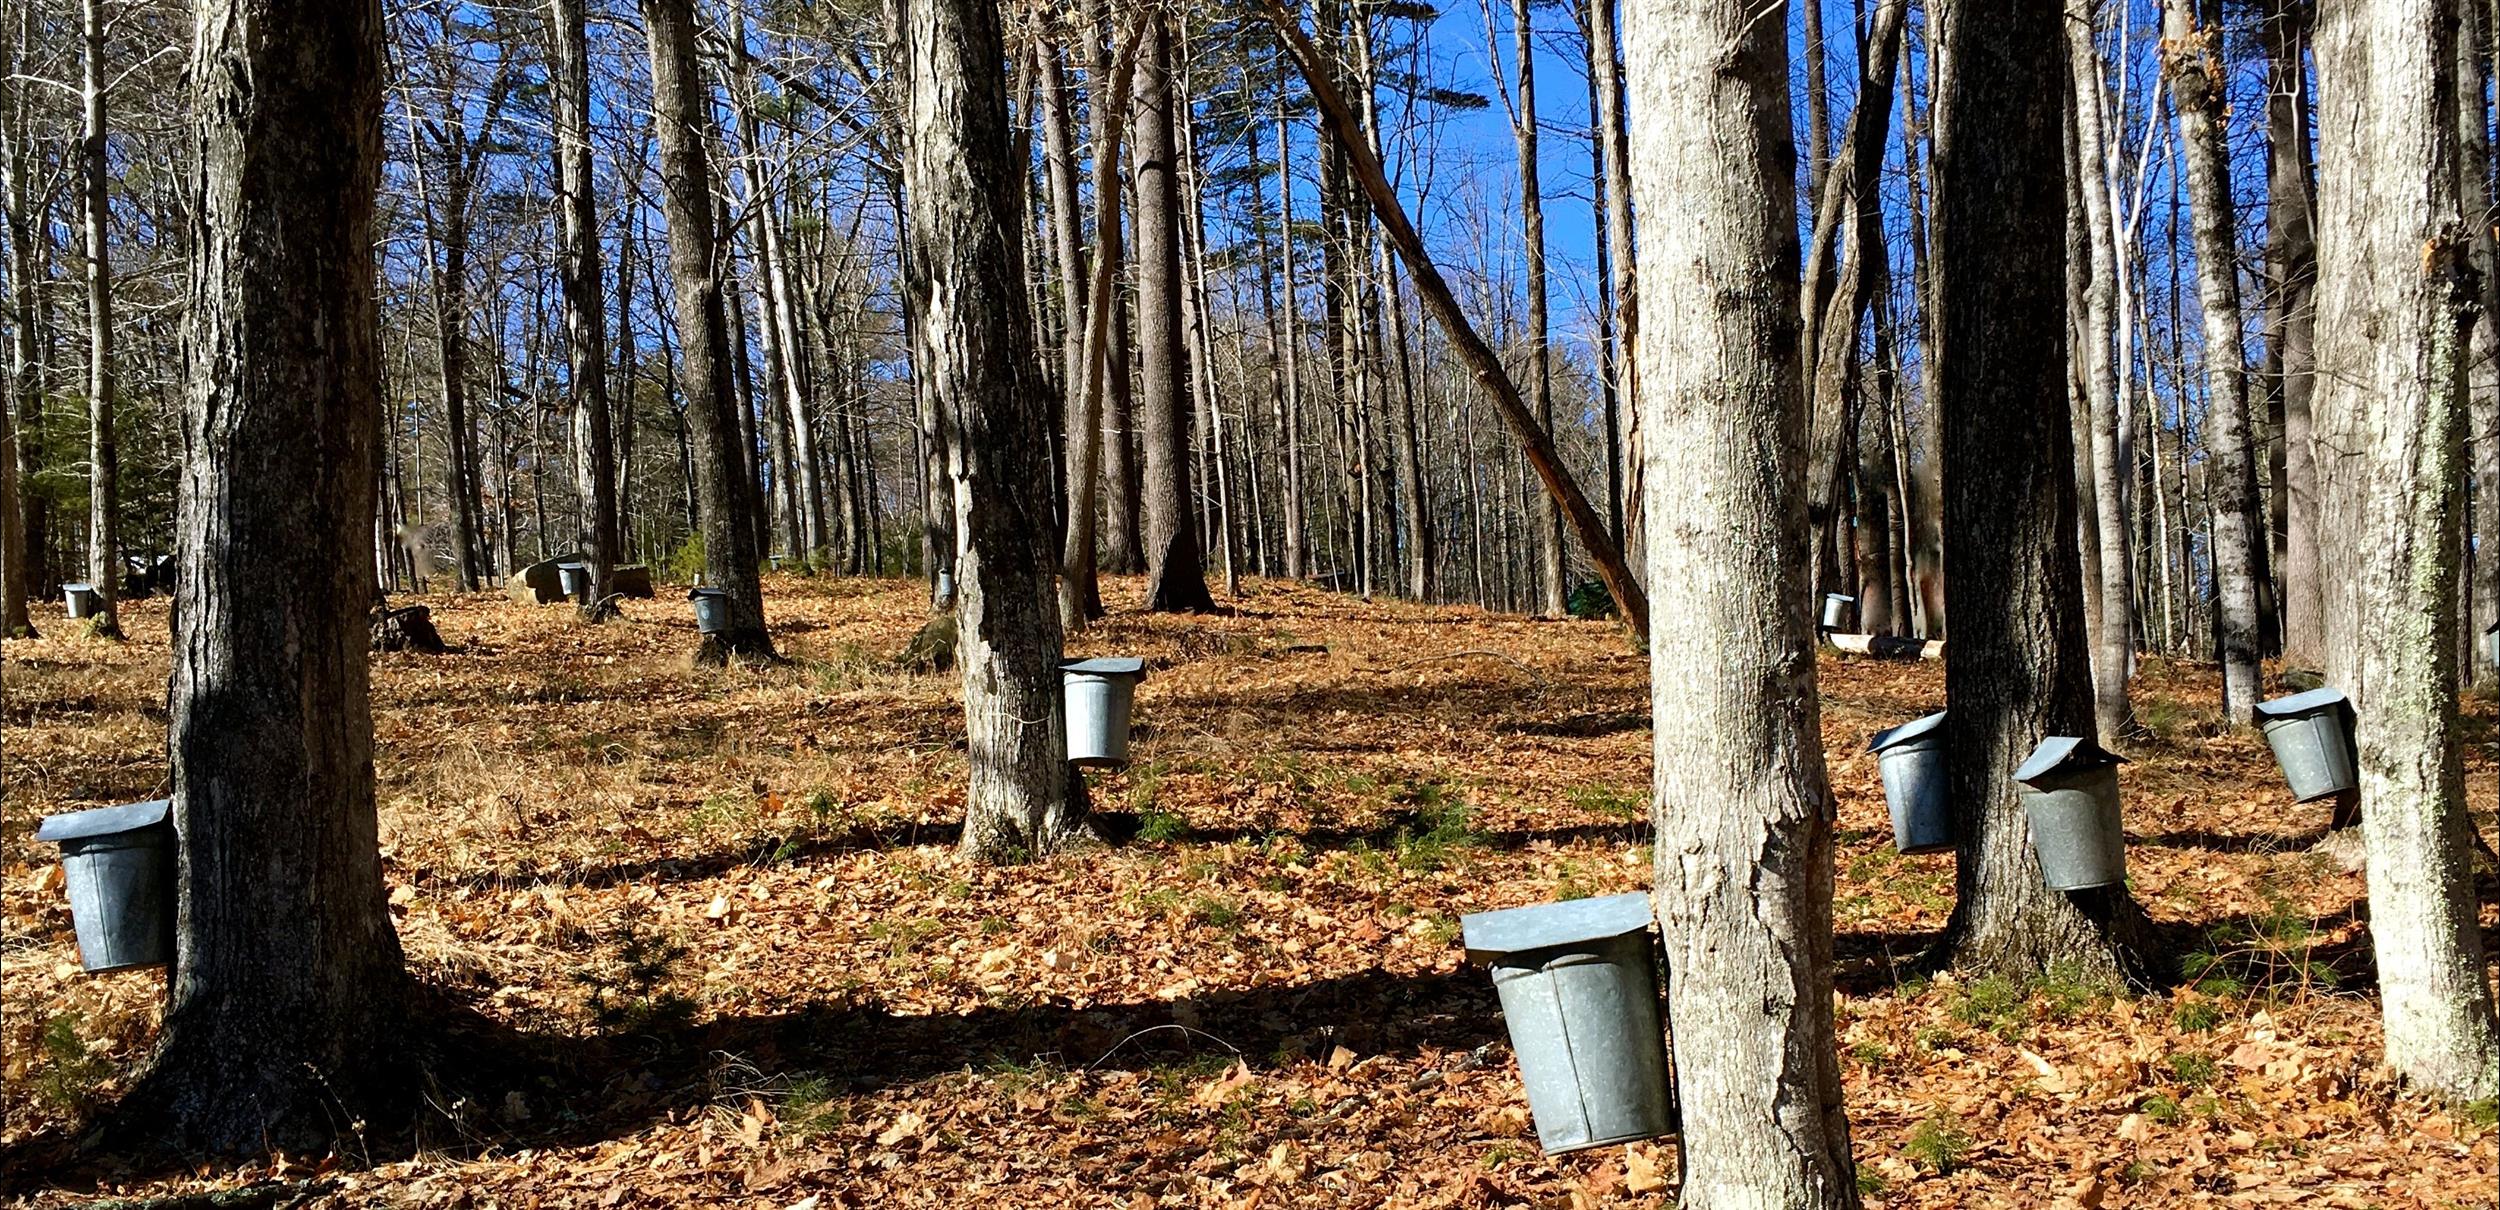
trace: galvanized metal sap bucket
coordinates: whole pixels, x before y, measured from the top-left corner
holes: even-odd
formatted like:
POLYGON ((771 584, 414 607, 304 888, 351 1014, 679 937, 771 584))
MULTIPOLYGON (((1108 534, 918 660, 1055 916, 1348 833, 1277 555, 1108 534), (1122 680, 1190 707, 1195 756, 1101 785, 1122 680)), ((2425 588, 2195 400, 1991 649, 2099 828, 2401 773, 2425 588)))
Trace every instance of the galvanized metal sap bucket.
POLYGON ((1468 915, 1461 922, 1469 959, 1490 965, 1542 1148, 1550 1154, 1657 1137, 1674 1130, 1649 928, 1653 916, 1647 895, 1634 893, 1468 915))
POLYGON ((1116 766, 1127 764, 1135 686, 1145 678, 1144 660, 1131 657, 1112 657, 1062 663, 1063 691, 1066 720, 1067 758, 1073 765, 1116 766))
POLYGON ((2049 888, 2062 891, 2091 889, 2125 882, 2124 837, 2116 766, 2125 760, 2085 739, 2052 736, 2043 741, 2013 775, 2025 788, 2021 796, 2032 843, 2049 888))
POLYGON ((49 816, 37 829, 36 839, 58 843, 83 969, 92 973, 165 965, 172 959, 176 894, 174 839, 168 799, 49 816))
POLYGON ((2323 687, 2256 705, 2259 724, 2298 802, 2305 802, 2357 789, 2357 755, 2352 727, 2353 709, 2345 695, 2333 687, 2323 687))
POLYGON ((84 620, 92 617, 99 612, 101 605, 101 595, 92 584, 83 582, 63 583, 62 588, 67 615, 70 620, 84 620))
POLYGON ((1896 846, 1902 854, 1920 854, 1950 850, 1955 844, 1954 824, 1948 790, 1944 724, 1945 712, 1937 712, 1873 735, 1867 747, 1879 755, 1879 768, 1886 793, 1896 846))
POLYGON ((700 634, 708 635, 720 634, 732 629, 732 602, 729 594, 723 590, 707 588, 696 588, 688 592, 700 634))
POLYGON ((587 564, 576 562, 564 562, 557 565, 560 588, 564 596, 580 603, 587 603, 592 587, 590 570, 587 564))
POLYGON ((1821 618, 1821 627, 1828 631, 1842 631, 1850 626, 1857 597, 1832 592, 1823 598, 1821 618))

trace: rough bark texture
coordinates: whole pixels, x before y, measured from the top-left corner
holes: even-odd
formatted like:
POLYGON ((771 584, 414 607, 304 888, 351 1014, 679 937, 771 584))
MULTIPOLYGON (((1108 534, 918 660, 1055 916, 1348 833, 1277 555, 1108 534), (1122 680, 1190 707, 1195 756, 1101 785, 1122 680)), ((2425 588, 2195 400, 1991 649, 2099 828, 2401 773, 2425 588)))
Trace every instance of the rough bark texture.
POLYGON ((80 195, 88 327, 89 493, 86 575, 102 602, 90 625, 96 635, 119 636, 117 610, 122 578, 118 528, 118 445, 115 434, 114 318, 108 237, 110 176, 108 168, 102 0, 86 0, 81 4, 84 127, 80 149, 80 195))
POLYGON ((548 0, 554 66, 550 79, 556 110, 560 247, 557 266, 564 296, 570 395, 569 426, 582 522, 575 539, 594 585, 582 607, 586 617, 600 618, 596 603, 608 597, 611 570, 618 558, 620 540, 612 433, 606 382, 606 349, 603 287, 589 119, 590 86, 583 0, 548 0))
POLYGON ((655 115, 681 360, 680 385, 684 395, 705 560, 705 582, 731 596, 731 628, 724 634, 707 636, 697 658, 714 664, 736 657, 770 659, 775 655, 763 612, 754 527, 747 512, 753 499, 745 466, 719 269, 709 150, 712 124, 708 92, 698 72, 692 0, 641 0, 649 41, 655 115))
POLYGON ((378 0, 209 0, 200 6, 191 77, 196 81, 195 272, 190 306, 169 739, 180 875, 176 954, 159 1053, 122 1108, 129 1128, 186 1154, 315 1150, 384 1107, 405 978, 381 878, 374 799, 367 654, 380 396, 373 252, 381 149, 382 17, 378 0))
POLYGON ((2236 725, 2251 725, 2261 689, 2259 594, 2256 551, 2263 519, 2254 494, 2237 258, 2236 222, 2231 195, 2224 60, 2218 0, 2165 0, 2163 56, 2178 114, 2186 181, 2191 205, 2208 392, 2206 413, 2207 483, 2212 503, 2213 562, 2218 609, 2216 621, 2226 717, 2236 725))
POLYGON ((2029 974, 2066 962, 2087 977, 2141 976, 2142 913, 2123 887, 2069 894, 2048 890, 2031 846, 2011 772, 2045 736, 2090 736, 2094 720, 2077 549, 2073 435, 2069 415, 2063 102, 2053 87, 2067 68, 2058 10, 2027 0, 1957 0, 1941 25, 1935 160, 1938 322, 1937 396, 1943 430, 1946 594, 1954 631, 1947 665, 1948 743, 1958 839, 1957 904, 1935 958, 1972 971, 2029 974))
POLYGON ((2311 441, 2311 404, 2315 383, 2313 352, 2317 255, 2314 239, 2309 84, 2301 52, 2308 42, 2311 6, 2304 0, 2272 0, 2260 30, 2268 58, 2267 114, 2269 318, 2270 347, 2281 426, 2282 465, 2275 470, 2282 547, 2281 654, 2285 664, 2314 668, 2324 659, 2323 587, 2319 576, 2315 461, 2311 441))
POLYGON ((1051 406, 1019 267, 1018 199, 1027 175, 1011 153, 997 6, 989 0, 913 0, 901 13, 902 67, 912 134, 905 154, 909 219, 918 256, 912 285, 925 321, 928 384, 948 433, 949 469, 957 515, 958 616, 970 769, 962 852, 980 861, 1009 860, 1043 854, 1081 835, 1081 817, 1070 802, 1061 685, 1061 633, 1053 602, 1056 562, 1049 553, 1053 508, 1048 461, 1051 406))
POLYGON ((1812 624, 1805 599, 1804 405, 1798 360, 1798 238, 1793 224, 1795 152, 1787 115, 1787 32, 1745 0, 1634 0, 1624 11, 1632 106, 1644 115, 1633 140, 1651 322, 1640 352, 1647 473, 1680 489, 1649 502, 1648 573, 1677 588, 1652 602, 1653 716, 1680 722, 1657 732, 1655 746, 1656 903, 1670 972, 1668 1003, 1684 1114, 1684 1207, 1852 1207, 1859 1203, 1834 1048, 1831 975, 1832 802, 1821 757, 1812 624))
POLYGON ((1133 119, 1135 145, 1137 309, 1140 377, 1137 407, 1144 464, 1144 529, 1149 611, 1210 611, 1215 607, 1205 581, 1204 559, 1193 517, 1189 430, 1190 388, 1183 330, 1184 315, 1181 240, 1180 147, 1173 112, 1172 33, 1160 9, 1144 14, 1133 119))
POLYGON ((2420 1088, 2451 1098, 2488 1098, 2500 1092, 2500 1050, 2477 924, 2456 714, 2457 528, 2461 521, 2464 420, 2464 343, 2473 300, 2456 166, 2454 16, 2446 0, 2384 0, 2369 6, 2326 6, 2319 15, 2316 48, 2321 163, 2336 166, 2336 187, 2319 195, 2316 441, 2338 456, 2319 459, 2319 534, 2327 635, 2345 637, 2328 648, 2327 677, 2354 698, 2371 924, 2389 1066, 2420 1088))
POLYGON ((2091 476, 2097 498, 2092 512, 2097 530, 2100 604, 2091 649, 2097 734, 2113 742, 2132 725, 2127 689, 2133 654, 2133 562, 2124 483, 2132 471, 2121 456, 2120 399, 2126 367, 2117 361, 2116 334, 2121 323, 2120 267, 2108 180, 2107 140, 2111 137, 2091 0, 2067 0, 2065 23, 2068 80, 2075 114, 2076 156, 2090 265, 2082 329, 2085 346, 2081 351, 2089 414, 2091 476))

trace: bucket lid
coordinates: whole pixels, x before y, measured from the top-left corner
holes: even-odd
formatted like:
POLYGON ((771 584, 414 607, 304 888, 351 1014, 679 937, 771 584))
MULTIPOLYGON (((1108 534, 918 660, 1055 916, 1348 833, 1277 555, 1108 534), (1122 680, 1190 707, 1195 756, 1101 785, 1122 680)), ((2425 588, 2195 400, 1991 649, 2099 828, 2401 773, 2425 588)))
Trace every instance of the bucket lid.
POLYGON ((2273 719, 2307 714, 2323 710, 2346 700, 2343 692, 2331 686, 2321 687, 2285 697, 2259 703, 2253 708, 2259 714, 2273 719))
POLYGON ((1881 752, 1931 734, 1940 728, 1945 718, 1945 712, 1940 711, 1903 724, 1878 732, 1868 739, 1868 751, 1881 752))
POLYGON ((1110 677, 1132 677, 1143 679, 1145 675, 1145 665, 1142 658, 1132 657, 1102 657, 1087 660, 1063 662, 1061 666, 1062 673, 1110 677))
POLYGON ((1465 950, 1470 961, 1488 962, 1508 954, 1570 944, 1602 940, 1648 929, 1654 916, 1648 894, 1639 891, 1610 896, 1548 903, 1463 916, 1461 922, 1465 950))
POLYGON ((691 588, 688 594, 689 601, 707 598, 727 598, 730 594, 725 590, 706 587, 691 588))
POLYGON ((1826 602, 1836 601, 1841 602, 1853 602, 1857 600, 1856 596, 1840 593, 1828 593, 1825 597, 1826 602))
POLYGON ((55 842, 94 838, 139 830, 165 823, 170 813, 170 799, 161 799, 131 804, 100 808, 46 817, 38 827, 36 840, 55 842))
POLYGON ((2073 737, 2053 736, 2045 739, 2013 774, 2014 780, 2027 783, 2068 767, 2126 763, 2126 758, 2103 749, 2091 740, 2073 737))
POLYGON ((94 590, 93 584, 86 582, 66 582, 61 585, 64 593, 79 592, 89 592, 94 590))

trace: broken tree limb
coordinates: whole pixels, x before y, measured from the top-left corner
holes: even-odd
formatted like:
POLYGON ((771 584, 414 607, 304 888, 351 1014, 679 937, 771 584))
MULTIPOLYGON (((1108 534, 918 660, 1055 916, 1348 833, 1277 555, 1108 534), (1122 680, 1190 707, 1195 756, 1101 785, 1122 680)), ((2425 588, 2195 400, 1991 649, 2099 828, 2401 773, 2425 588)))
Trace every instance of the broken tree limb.
POLYGON ((1562 466, 1550 438, 1529 411, 1516 386, 1493 351, 1475 331, 1429 255, 1342 94, 1336 89, 1320 56, 1295 17, 1272 0, 1262 0, 1263 13, 1304 78, 1331 135, 1352 166, 1378 221, 1405 265, 1425 303, 1504 418, 1545 487, 1557 501, 1623 616, 1646 642, 1649 622, 1646 595, 1625 564, 1622 551, 1574 478, 1562 466))

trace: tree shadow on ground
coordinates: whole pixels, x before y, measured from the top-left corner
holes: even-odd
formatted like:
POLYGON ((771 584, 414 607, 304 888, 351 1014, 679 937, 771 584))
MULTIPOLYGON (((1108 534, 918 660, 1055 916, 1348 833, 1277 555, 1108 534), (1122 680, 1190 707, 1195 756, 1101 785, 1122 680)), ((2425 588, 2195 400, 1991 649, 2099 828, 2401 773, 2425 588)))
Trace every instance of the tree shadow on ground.
MULTIPOLYGON (((661 1026, 639 1033, 582 1035, 531 1032, 480 1011, 483 1001, 443 986, 417 985, 409 1049, 395 1057, 411 1075, 407 1124, 338 1140, 342 1152, 369 1166, 418 1156, 589 1146, 639 1133, 657 1121, 774 1093, 799 1079, 818 1079, 857 1094, 977 1069, 1199 1072, 1209 1060, 1270 1070, 1344 1046, 1360 1055, 1473 1052, 1502 1036, 1494 990, 1479 971, 1405 976, 1375 969, 1346 976, 1243 990, 1212 988, 1179 1000, 1147 999, 1082 1007, 1056 1001, 991 1005, 963 1013, 896 1014, 870 998, 661 1026)), ((194 1170, 183 1157, 110 1156, 81 1151, 83 1139, 55 1131, 0 1148, 0 1196, 168 1178, 194 1170)))
POLYGON ((2130 835, 2128 841, 2133 845, 2202 850, 2211 852, 2269 854, 2297 852, 2309 849, 2329 835, 2329 828, 2316 828, 2293 834, 2266 832, 2227 832, 2204 829, 2186 829, 2150 834, 2130 835))

